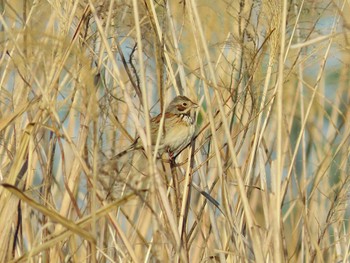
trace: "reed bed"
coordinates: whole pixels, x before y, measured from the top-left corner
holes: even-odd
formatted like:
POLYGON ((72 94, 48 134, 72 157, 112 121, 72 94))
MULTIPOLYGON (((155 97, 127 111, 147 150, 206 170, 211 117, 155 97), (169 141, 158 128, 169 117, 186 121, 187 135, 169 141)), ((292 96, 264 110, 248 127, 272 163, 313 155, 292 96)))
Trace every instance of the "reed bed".
MULTIPOLYGON (((278 1, 183 0, 179 1, 129 0, 23 1, 13 0, 0 3, 1 52, 0 57, 0 262, 346 262, 350 261, 349 213, 349 99, 349 1, 278 1), (150 118, 163 111, 172 98, 178 94, 186 95, 199 104, 196 135, 191 145, 178 156, 175 164, 149 151, 138 159, 132 153, 113 164, 112 157, 129 147, 138 136, 148 138, 150 118), (110 181, 101 187, 102 177, 110 181)), ((150 141, 144 140, 146 149, 150 141)))

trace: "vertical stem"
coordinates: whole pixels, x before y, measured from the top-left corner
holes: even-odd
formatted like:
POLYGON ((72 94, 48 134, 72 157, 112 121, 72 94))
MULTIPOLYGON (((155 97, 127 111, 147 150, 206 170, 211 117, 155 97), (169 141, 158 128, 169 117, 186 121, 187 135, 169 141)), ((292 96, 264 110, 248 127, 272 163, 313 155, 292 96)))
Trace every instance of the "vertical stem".
POLYGON ((287 5, 287 1, 285 0, 282 3, 282 13, 280 17, 280 50, 278 70, 277 95, 277 169, 275 189, 275 198, 274 235, 274 262, 282 262, 281 246, 282 242, 281 235, 281 202, 282 198, 281 193, 281 186, 283 170, 284 155, 283 152, 283 143, 284 139, 283 132, 283 95, 284 73, 285 44, 286 28, 287 5))
POLYGON ((175 192, 174 203, 176 211, 176 217, 178 222, 179 222, 180 210, 181 204, 179 188, 179 183, 175 160, 171 160, 170 163, 171 171, 173 180, 174 192, 175 192))

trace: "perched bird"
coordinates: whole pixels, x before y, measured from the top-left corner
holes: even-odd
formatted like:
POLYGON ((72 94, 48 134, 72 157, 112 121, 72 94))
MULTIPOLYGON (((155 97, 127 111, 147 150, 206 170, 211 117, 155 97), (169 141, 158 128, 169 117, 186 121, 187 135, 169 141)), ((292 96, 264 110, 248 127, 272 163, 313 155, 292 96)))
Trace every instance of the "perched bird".
MULTIPOLYGON (((99 168, 98 189, 100 196, 105 199, 116 199, 129 190, 136 191, 147 188, 150 178, 147 173, 145 157, 142 151, 135 151, 131 159, 125 160, 121 157, 134 150, 139 150, 143 149, 141 140, 138 137, 133 144, 128 148, 110 159, 106 162, 103 162, 99 168)), ((160 154, 168 152, 170 160, 174 158, 190 143, 195 131, 195 109, 199 106, 185 96, 176 96, 167 107, 164 114, 164 121, 161 128, 160 124, 162 113, 150 120, 151 128, 151 135, 152 147, 156 144, 159 129, 162 130, 158 152, 160 154)))
MULTIPOLYGON (((151 137, 152 145, 155 145, 158 136, 158 132, 160 128, 162 129, 161 137, 158 152, 160 154, 167 152, 170 158, 175 157, 190 143, 195 131, 195 110, 198 106, 198 105, 185 96, 176 96, 170 103, 166 109, 164 119, 163 127, 160 126, 160 122, 163 114, 160 114, 150 120, 151 128, 151 137)), ((133 144, 129 148, 113 157, 118 158, 127 153, 133 150, 142 149, 143 147, 140 138, 137 138, 133 144)))

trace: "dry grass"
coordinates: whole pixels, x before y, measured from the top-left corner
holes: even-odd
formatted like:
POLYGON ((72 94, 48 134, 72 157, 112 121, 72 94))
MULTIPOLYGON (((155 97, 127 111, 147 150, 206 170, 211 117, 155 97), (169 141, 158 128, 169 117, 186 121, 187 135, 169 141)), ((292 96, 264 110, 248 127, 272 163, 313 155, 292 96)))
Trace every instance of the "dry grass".
POLYGON ((1 1, 0 112, 0 168, 2 184, 0 188, 0 262, 24 261, 31 262, 170 262, 346 262, 350 261, 349 213, 349 138, 350 134, 349 109, 349 5, 348 1, 251 1, 209 0, 159 1, 148 0, 82 1, 12 1, 1 1), (129 146, 136 137, 140 135, 145 146, 149 145, 149 119, 163 109, 176 94, 184 94, 201 104, 198 120, 198 132, 192 148, 183 152, 173 167, 166 159, 158 160, 147 150, 140 171, 133 156, 122 161, 128 176, 111 165, 118 181, 112 198, 99 188, 102 168, 111 163, 109 159, 129 146))

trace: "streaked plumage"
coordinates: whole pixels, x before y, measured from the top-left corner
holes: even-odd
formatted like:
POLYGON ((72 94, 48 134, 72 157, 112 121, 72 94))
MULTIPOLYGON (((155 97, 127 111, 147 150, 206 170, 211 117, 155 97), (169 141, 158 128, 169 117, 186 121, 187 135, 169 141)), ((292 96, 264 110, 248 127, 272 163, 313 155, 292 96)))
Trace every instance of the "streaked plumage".
MULTIPOLYGON (((161 155, 164 152, 168 152, 171 157, 176 155, 180 152, 190 143, 195 131, 195 109, 199 106, 184 96, 176 96, 170 103, 166 109, 160 142, 158 151, 161 155)), ((160 114, 151 119, 151 135, 152 145, 155 145, 157 138, 162 114, 160 114)), ((128 149, 118 154, 116 157, 117 158, 132 150, 142 148, 142 144, 139 138, 128 149)))

